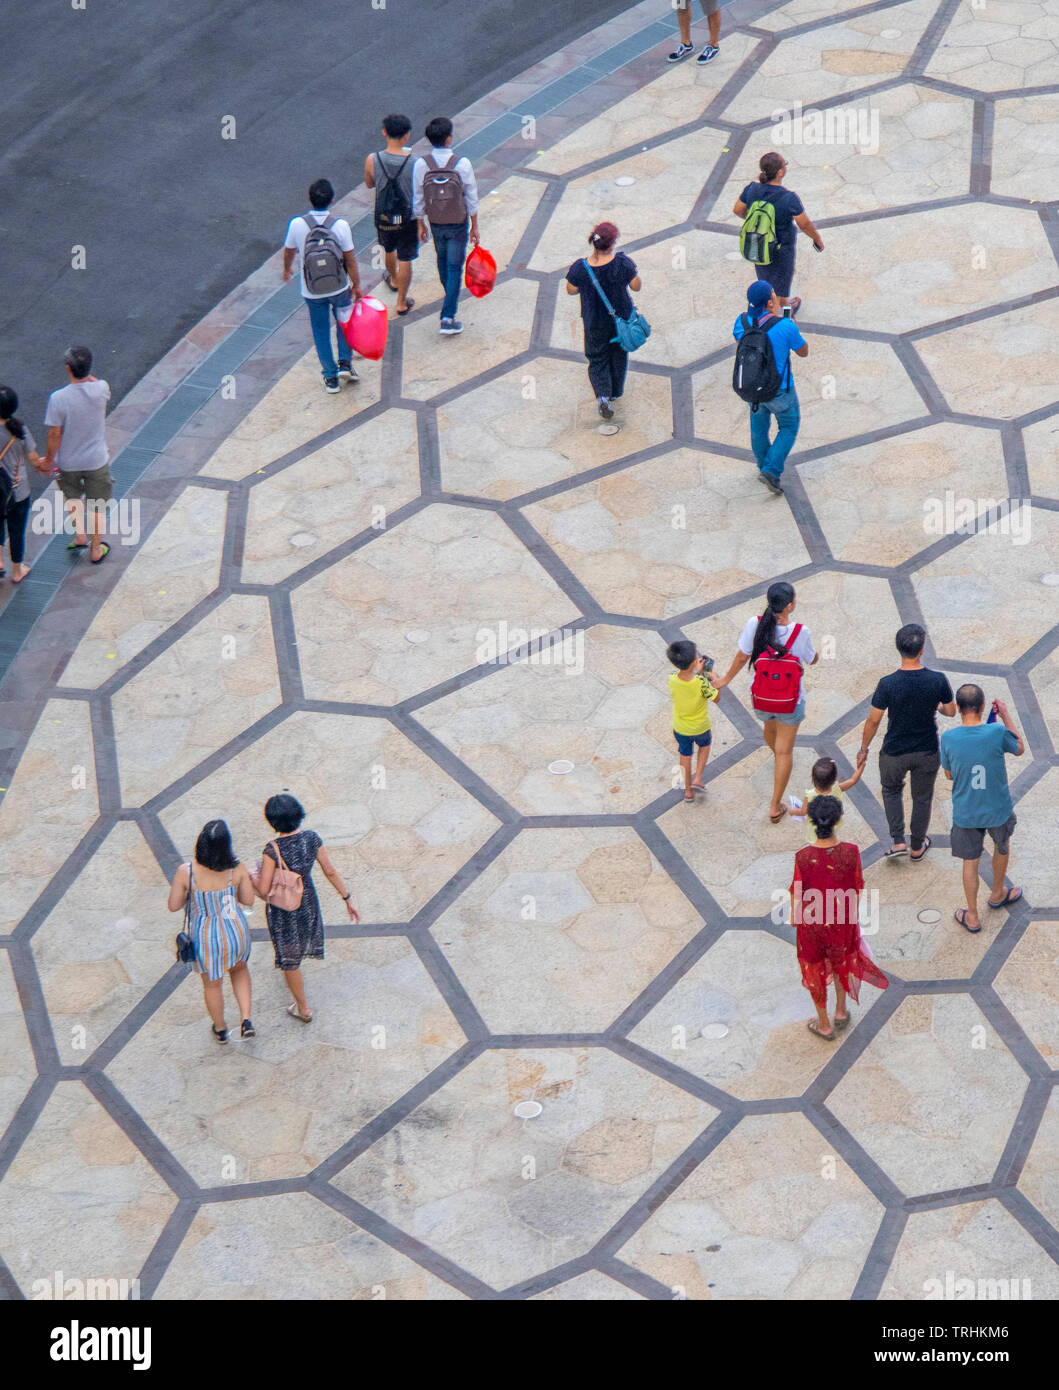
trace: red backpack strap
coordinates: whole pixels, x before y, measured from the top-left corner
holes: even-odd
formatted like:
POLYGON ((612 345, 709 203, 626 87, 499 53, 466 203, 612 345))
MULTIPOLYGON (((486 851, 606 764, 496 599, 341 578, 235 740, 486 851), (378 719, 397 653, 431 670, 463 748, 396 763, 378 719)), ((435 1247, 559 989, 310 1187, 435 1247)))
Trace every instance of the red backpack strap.
MULTIPOLYGON (((795 626, 790 636, 784 645, 783 650, 784 655, 790 655, 791 650, 802 630, 802 624, 798 623, 795 626)), ((799 658, 795 657, 794 659, 801 663, 799 658)))

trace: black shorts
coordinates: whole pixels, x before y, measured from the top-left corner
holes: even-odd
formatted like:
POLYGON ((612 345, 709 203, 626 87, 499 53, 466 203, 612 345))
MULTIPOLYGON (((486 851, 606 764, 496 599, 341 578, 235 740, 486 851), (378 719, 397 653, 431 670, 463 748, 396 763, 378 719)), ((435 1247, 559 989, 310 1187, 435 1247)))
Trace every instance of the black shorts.
POLYGON ((969 828, 952 825, 950 843, 952 856, 965 860, 977 860, 983 853, 986 832, 992 837, 997 853, 1008 854, 1011 835, 1017 823, 1017 818, 1013 813, 1006 823, 998 827, 969 828))
POLYGON ((385 253, 389 254, 395 252, 399 261, 411 262, 417 258, 419 253, 419 242, 418 223, 415 219, 411 219, 398 228, 392 229, 376 227, 379 243, 385 253))

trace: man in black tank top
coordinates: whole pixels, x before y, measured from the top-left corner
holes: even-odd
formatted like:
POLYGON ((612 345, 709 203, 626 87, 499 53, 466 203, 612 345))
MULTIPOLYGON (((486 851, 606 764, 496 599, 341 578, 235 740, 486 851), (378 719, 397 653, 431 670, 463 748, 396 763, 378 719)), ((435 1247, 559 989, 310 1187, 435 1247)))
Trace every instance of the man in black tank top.
POLYGON ((421 161, 406 150, 404 143, 411 129, 411 121, 405 115, 391 114, 383 120, 383 133, 386 141, 384 149, 368 155, 365 162, 365 180, 367 187, 376 190, 375 222, 379 241, 384 253, 387 274, 384 284, 398 295, 396 311, 399 316, 406 315, 415 303, 407 295, 412 277, 412 262, 418 257, 419 247, 418 225, 412 213, 414 168, 421 161))

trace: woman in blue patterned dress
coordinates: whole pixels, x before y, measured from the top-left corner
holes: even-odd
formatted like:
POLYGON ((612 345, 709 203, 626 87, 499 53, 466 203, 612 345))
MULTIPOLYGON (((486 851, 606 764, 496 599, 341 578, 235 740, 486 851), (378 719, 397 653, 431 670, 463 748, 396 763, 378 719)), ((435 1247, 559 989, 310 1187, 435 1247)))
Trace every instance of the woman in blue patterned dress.
POLYGON ((223 976, 227 970, 240 1013, 242 1039, 256 1035, 251 1019, 251 983, 247 964, 251 947, 251 937, 243 908, 252 905, 255 895, 249 872, 234 855, 229 828, 223 820, 207 822, 197 838, 193 862, 180 866, 171 886, 168 903, 170 912, 183 911, 191 894, 190 932, 195 948, 194 970, 201 975, 206 1007, 211 1019, 213 1035, 219 1043, 227 1043, 230 1036, 224 1020, 223 976))
POLYGON ((287 792, 269 797, 263 813, 275 835, 266 848, 251 881, 259 896, 266 900, 266 919, 275 954, 275 966, 282 971, 293 1001, 286 1012, 303 1023, 310 1023, 313 1017, 306 1000, 301 964, 304 958, 324 959, 324 929, 319 900, 311 876, 312 867, 317 863, 343 901, 350 921, 359 922, 359 915, 343 882, 324 848, 322 838, 314 831, 300 828, 306 812, 296 798, 287 792), (303 885, 302 900, 296 909, 281 909, 268 901, 272 880, 281 860, 285 868, 301 877, 303 885))

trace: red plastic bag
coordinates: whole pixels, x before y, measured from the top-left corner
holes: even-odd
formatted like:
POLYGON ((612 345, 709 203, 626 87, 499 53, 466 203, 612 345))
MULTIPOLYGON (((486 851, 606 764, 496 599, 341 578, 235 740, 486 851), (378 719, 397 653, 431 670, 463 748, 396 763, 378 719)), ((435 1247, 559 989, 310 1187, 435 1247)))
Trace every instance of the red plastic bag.
POLYGON ((371 296, 366 296, 353 305, 351 314, 342 324, 343 331, 350 348, 364 358, 371 360, 380 360, 384 355, 388 331, 388 314, 386 306, 380 301, 371 296))
POLYGON ((465 272, 465 286, 472 296, 480 298, 489 294, 495 286, 497 275, 497 267, 493 255, 480 246, 475 246, 467 258, 465 272))

